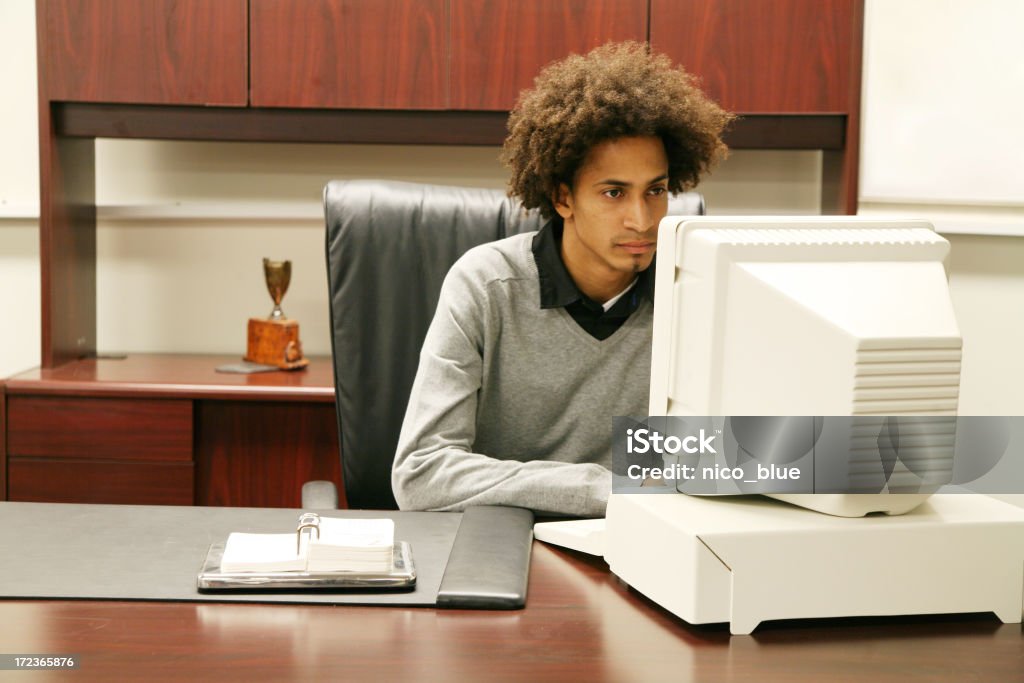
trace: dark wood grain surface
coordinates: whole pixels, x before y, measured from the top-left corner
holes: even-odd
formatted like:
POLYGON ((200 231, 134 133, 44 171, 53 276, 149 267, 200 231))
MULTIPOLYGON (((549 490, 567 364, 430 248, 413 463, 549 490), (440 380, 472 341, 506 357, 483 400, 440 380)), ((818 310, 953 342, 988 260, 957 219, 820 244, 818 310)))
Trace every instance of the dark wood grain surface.
POLYGON ((400 109, 442 109, 448 104, 446 0, 303 0, 297 3, 282 0, 251 0, 251 102, 252 106, 400 109))
POLYGON ((6 401, 7 492, 10 500, 33 501, 286 507, 299 507, 301 487, 306 480, 332 480, 342 492, 337 424, 334 400, 333 363, 330 358, 311 358, 307 369, 243 375, 215 372, 219 365, 240 362, 238 356, 131 354, 124 358, 90 358, 51 368, 37 368, 8 379, 4 386, 6 401))
POLYGON ((56 396, 12 396, 8 403, 8 417, 11 428, 8 434, 8 451, 13 456, 38 456, 140 461, 192 461, 192 401, 184 399, 148 399, 106 398, 102 399, 56 396))
POLYGON ((510 110, 521 90, 530 86, 542 66, 573 53, 581 54, 610 41, 647 40, 647 0, 451 0, 451 109, 510 110))
POLYGON ((39 0, 37 14, 40 39, 40 71, 45 72, 46 90, 42 95, 48 99, 109 102, 206 104, 244 106, 248 98, 247 53, 247 0, 39 0))
POLYGON ((844 147, 838 151, 824 151, 822 167, 821 214, 844 214, 855 215, 857 211, 859 190, 859 160, 861 124, 860 119, 862 80, 862 70, 860 66, 863 56, 864 4, 860 2, 854 6, 850 22, 855 37, 852 43, 850 60, 852 65, 848 86, 848 112, 844 147))
POLYGON ((0 381, 0 501, 7 500, 7 477, 6 426, 6 403, 5 382, 0 381))
POLYGON ((94 352, 96 348, 96 265, 95 139, 57 137, 50 103, 41 95, 39 106, 40 219, 41 321, 41 361, 44 366, 52 367, 94 352))
POLYGON ((687 2, 672 0, 651 0, 651 37, 652 47, 667 54, 701 79, 704 89, 727 109, 743 113, 845 113, 851 111, 851 80, 861 63, 852 61, 859 53, 860 31, 855 19, 862 6, 862 0, 694 0, 687 2))
POLYGON ((24 457, 10 456, 8 460, 9 500, 27 502, 97 503, 115 504, 192 505, 194 494, 194 467, 192 462, 136 462, 121 460, 91 460, 64 458, 24 457))
POLYGON ((306 481, 325 480, 334 482, 339 492, 341 507, 346 507, 342 484, 336 411, 333 403, 302 404, 297 402, 197 401, 195 427, 196 505, 301 508, 301 487, 306 481))
POLYGON ((312 356, 308 367, 301 370, 246 374, 218 373, 215 368, 221 365, 241 362, 240 356, 172 354, 129 354, 124 358, 88 358, 53 368, 36 368, 7 379, 7 390, 10 395, 113 396, 173 398, 178 397, 220 399, 320 402, 334 404, 333 364, 330 358, 312 356))
POLYGON ((985 616, 794 621, 763 624, 753 636, 730 636, 725 625, 689 626, 617 581, 601 560, 535 543, 526 609, 504 612, 285 605, 64 601, 0 601, 0 642, 5 652, 78 654, 80 669, 53 676, 47 680, 101 681, 122 680, 234 680, 257 681, 311 680, 396 681, 636 681, 792 683, 834 681, 875 683, 966 682, 1018 683, 1024 679, 1024 639, 1020 624, 1004 624, 985 616))
MULTIPOLYGON (((396 111, 320 110, 150 106, 78 103, 67 103, 56 106, 57 123, 62 134, 70 136, 142 139, 182 139, 293 142, 378 143, 477 145, 500 145, 506 136, 507 113, 502 111, 396 111)), ((725 134, 726 144, 735 149, 843 149, 846 132, 846 115, 790 114, 744 115, 725 134)))

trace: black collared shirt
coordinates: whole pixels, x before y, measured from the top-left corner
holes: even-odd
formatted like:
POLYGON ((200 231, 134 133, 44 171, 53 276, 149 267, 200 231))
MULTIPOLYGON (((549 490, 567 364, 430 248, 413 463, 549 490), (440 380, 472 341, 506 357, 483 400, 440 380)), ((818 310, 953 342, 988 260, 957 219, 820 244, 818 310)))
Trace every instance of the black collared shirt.
POLYGON ((561 244, 563 229, 562 221, 556 218, 543 226, 533 238, 532 249, 539 274, 540 286, 540 307, 544 309, 564 307, 573 320, 589 334, 601 341, 611 336, 641 304, 644 298, 653 300, 654 265, 640 272, 634 285, 606 312, 601 304, 591 299, 581 292, 567 270, 561 255, 561 244))

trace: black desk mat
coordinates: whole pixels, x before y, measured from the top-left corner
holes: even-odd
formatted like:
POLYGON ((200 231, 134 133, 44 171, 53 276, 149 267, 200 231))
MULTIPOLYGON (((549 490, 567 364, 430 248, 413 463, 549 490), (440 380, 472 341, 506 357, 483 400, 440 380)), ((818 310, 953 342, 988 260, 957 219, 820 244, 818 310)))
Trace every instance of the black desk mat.
MULTIPOLYGON (((13 598, 152 600, 227 602, 298 603, 429 606, 437 604, 439 588, 463 517, 462 513, 445 513, 339 510, 322 512, 325 516, 390 517, 396 522, 396 539, 410 542, 418 575, 415 591, 394 593, 292 593, 200 594, 196 587, 196 577, 211 543, 225 540, 229 532, 285 533, 294 529, 301 510, 284 509, 63 504, 0 502, 0 597, 13 598)), ((515 529, 525 529, 525 543, 529 543, 532 518, 527 511, 509 509, 515 529)), ((525 597, 528 551, 519 577, 525 597)), ((499 608, 515 607, 505 602, 472 606, 499 608)))

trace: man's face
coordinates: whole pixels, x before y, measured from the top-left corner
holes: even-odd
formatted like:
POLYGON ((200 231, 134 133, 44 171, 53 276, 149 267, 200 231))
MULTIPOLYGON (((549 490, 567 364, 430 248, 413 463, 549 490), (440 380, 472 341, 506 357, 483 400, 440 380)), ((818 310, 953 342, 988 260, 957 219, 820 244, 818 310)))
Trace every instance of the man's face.
POLYGON ((578 171, 572 189, 563 184, 555 201, 555 209, 564 220, 562 255, 569 272, 582 292, 599 302, 606 301, 627 286, 637 274, 652 264, 656 245, 658 223, 668 212, 668 162, 662 141, 656 137, 625 137, 603 142, 592 148, 578 171))

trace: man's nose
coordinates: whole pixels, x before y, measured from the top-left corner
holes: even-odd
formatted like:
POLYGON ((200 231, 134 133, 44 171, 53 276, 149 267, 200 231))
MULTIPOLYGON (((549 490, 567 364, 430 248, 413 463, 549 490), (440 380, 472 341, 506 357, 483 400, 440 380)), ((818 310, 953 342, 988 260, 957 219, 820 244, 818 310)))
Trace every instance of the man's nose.
POLYGON ((625 227, 628 229, 643 232, 648 230, 651 226, 651 211, 644 197, 638 197, 629 202, 625 219, 625 227))

